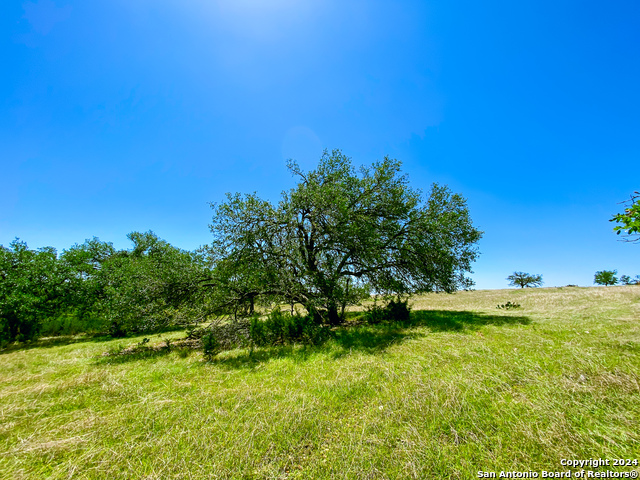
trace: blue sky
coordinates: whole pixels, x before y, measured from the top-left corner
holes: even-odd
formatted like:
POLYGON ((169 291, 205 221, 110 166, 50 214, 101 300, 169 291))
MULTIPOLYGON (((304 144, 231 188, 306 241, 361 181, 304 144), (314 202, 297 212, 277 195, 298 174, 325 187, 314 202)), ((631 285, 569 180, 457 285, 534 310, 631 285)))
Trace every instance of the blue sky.
POLYGON ((254 192, 274 201, 295 183, 284 166, 287 158, 296 158, 305 169, 314 167, 324 148, 339 148, 357 164, 370 163, 387 155, 401 160, 413 186, 427 190, 433 181, 446 184, 467 198, 475 224, 485 232, 473 276, 479 289, 507 287, 506 276, 515 271, 543 274, 546 286, 571 284, 592 285, 595 270, 617 269, 620 274, 640 275, 640 245, 618 242, 609 219, 634 190, 640 190, 640 2, 538 1, 473 1, 190 0, 37 0, 24 2, 7 0, 0 5, 0 245, 19 237, 33 247, 51 245, 61 250, 95 236, 128 248, 127 232, 152 230, 176 246, 190 250, 209 242, 210 202, 223 201, 225 192, 254 192))

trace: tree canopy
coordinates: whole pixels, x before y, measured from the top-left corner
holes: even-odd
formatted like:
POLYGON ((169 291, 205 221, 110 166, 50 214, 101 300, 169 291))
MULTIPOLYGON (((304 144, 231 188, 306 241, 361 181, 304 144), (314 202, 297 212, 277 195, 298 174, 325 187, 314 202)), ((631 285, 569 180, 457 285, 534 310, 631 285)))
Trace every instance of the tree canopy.
POLYGON ((626 206, 623 213, 615 214, 611 220, 609 221, 619 223, 612 229, 619 235, 624 232, 626 236, 625 240, 635 242, 640 241, 640 192, 636 191, 631 197, 629 201, 625 202, 626 206))
POLYGON ((594 276, 594 282, 595 284, 607 286, 612 285, 616 285, 618 282, 617 274, 617 270, 604 270, 602 271, 597 271, 594 276))
POLYGON ((83 298, 78 304, 103 317, 109 324, 111 334, 123 334, 131 332, 152 331, 184 321, 180 317, 191 316, 183 319, 188 322, 195 321, 206 315, 202 310, 205 304, 201 283, 209 278, 209 271, 201 255, 176 248, 151 232, 132 232, 127 236, 133 244, 133 249, 115 251, 112 246, 94 239, 73 247, 64 253, 63 258, 76 258, 76 270, 83 272, 82 292, 83 298))
POLYGON ((58 312, 65 301, 68 291, 68 270, 57 261, 57 251, 50 246, 36 250, 29 249, 26 243, 15 239, 8 248, 0 245, 0 346, 12 340, 29 340, 38 334, 41 320, 58 312))
POLYGON ((275 302, 298 303, 327 323, 338 323, 346 305, 356 303, 371 291, 378 294, 399 295, 438 290, 448 292, 470 287, 474 284, 466 275, 478 254, 475 245, 482 233, 473 226, 465 199, 444 186, 434 184, 426 197, 418 190, 412 189, 399 161, 388 158, 356 171, 350 159, 337 149, 330 154, 326 150, 315 170, 305 173, 295 161, 289 161, 288 168, 299 181, 296 187, 283 194, 277 206, 254 195, 228 194, 225 202, 212 205, 214 212, 210 227, 214 238, 209 250, 215 268, 213 284, 222 304, 235 308, 252 309, 255 302, 275 302))
POLYGON ((0 347, 10 342, 34 339, 44 330, 54 334, 61 321, 68 321, 86 331, 95 328, 115 335, 156 330, 171 325, 197 322, 205 319, 209 312, 206 296, 210 292, 201 288, 201 284, 210 278, 210 271, 202 255, 175 248, 150 231, 145 233, 133 232, 127 236, 134 243, 131 250, 116 250, 111 243, 103 242, 96 238, 71 247, 59 256, 54 248, 29 249, 27 244, 16 239, 8 248, 0 245, 0 347))
POLYGON ((543 284, 542 275, 536 274, 530 274, 522 272, 515 272, 507 277, 510 286, 517 286, 521 288, 530 287, 538 287, 543 284))

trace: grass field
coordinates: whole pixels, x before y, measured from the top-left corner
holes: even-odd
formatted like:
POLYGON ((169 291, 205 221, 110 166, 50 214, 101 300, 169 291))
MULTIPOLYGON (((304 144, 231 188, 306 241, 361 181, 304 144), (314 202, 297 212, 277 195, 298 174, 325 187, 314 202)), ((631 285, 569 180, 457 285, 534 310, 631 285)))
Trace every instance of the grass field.
MULTIPOLYGON (((359 326, 338 331, 336 338, 319 347, 289 347, 221 353, 213 362, 204 362, 201 352, 177 349, 160 351, 144 356, 101 356, 105 352, 123 348, 143 339, 112 340, 84 338, 43 340, 29 347, 0 351, 0 478, 14 479, 67 478, 154 479, 179 478, 263 479, 323 478, 394 479, 478 478, 478 472, 531 471, 566 471, 561 459, 640 459, 640 286, 481 291, 426 295, 413 300, 414 326, 359 326), (521 304, 518 310, 500 310, 495 307, 508 301, 521 304)), ((184 334, 176 332, 151 337, 151 344, 184 334)), ((639 466, 607 467, 615 472, 639 472, 639 466)))

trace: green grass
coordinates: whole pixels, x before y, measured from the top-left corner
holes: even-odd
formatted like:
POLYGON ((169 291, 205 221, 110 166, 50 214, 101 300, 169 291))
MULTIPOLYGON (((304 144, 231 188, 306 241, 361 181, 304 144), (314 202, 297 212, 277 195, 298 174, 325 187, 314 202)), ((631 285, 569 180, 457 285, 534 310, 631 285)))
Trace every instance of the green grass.
MULTIPOLYGON (((477 471, 568 470, 560 465, 560 459, 640 458, 640 286, 596 288, 564 288, 463 292, 452 295, 432 294, 415 299, 413 326, 386 325, 353 327, 339 331, 334 339, 319 347, 287 347, 226 352, 207 364, 200 353, 177 349, 125 356, 101 356, 136 343, 143 338, 116 340, 81 337, 45 340, 25 348, 0 351, 0 478, 148 478, 283 478, 477 478, 477 471), (509 301, 523 305, 517 310, 498 310, 495 306, 509 301)), ((183 335, 173 332, 151 337, 151 344, 183 335)))

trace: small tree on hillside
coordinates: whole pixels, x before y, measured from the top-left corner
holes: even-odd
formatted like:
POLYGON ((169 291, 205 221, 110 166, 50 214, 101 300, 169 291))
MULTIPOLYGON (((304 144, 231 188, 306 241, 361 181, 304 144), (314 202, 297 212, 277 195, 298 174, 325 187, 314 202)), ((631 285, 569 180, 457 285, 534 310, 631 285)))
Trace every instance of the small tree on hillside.
POLYGON ((617 270, 605 270, 601 271, 596 271, 594 278, 594 283, 600 285, 608 286, 610 285, 614 285, 618 283, 618 279, 616 276, 617 270))
POLYGON ((510 282, 508 286, 517 286, 521 288, 530 287, 538 287, 543 284, 542 275, 534 274, 530 274, 522 272, 514 272, 513 274, 508 276, 507 279, 510 282))

